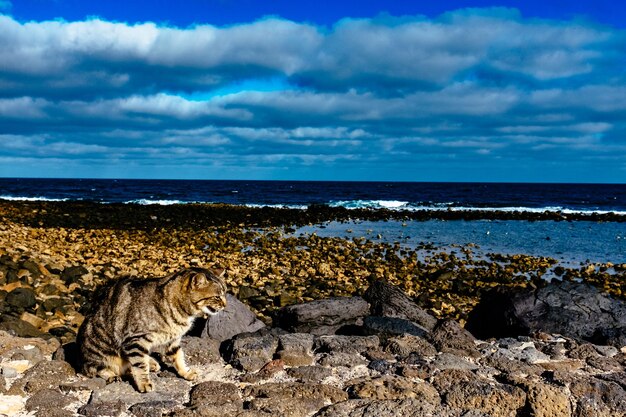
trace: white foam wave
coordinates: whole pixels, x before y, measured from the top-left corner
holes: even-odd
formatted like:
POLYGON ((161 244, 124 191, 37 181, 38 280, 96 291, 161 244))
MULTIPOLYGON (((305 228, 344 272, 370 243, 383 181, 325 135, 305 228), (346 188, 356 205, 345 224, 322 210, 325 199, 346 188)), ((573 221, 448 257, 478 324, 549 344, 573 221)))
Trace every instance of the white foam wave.
POLYGON ((378 208, 393 209, 403 209, 408 208, 409 202, 405 201, 389 200, 350 200, 348 201, 334 201, 329 204, 329 206, 334 207, 341 207, 357 209, 358 208, 370 208, 374 209, 378 208))
POLYGON ((306 205, 298 205, 276 204, 258 204, 250 203, 248 204, 244 204, 245 207, 254 208, 262 208, 266 207, 271 208, 285 208, 290 209, 305 210, 309 207, 306 205))
POLYGON ((2 200, 11 201, 29 201, 33 202, 38 201, 51 202, 66 201, 70 200, 67 198, 58 198, 36 197, 13 196, 11 196, 3 195, 0 195, 0 199, 2 200))
POLYGON ((170 205, 181 204, 194 203, 192 202, 187 202, 179 200, 159 200, 141 199, 137 199, 135 200, 131 200, 124 203, 128 204, 151 205, 170 205))

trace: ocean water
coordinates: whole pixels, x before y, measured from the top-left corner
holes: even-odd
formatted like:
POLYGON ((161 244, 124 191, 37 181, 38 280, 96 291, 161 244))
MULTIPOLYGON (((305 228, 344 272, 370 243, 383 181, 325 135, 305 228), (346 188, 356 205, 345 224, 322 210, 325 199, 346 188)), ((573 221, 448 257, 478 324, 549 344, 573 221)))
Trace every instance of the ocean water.
POLYGON ((305 208, 311 204, 325 204, 350 208, 381 208, 411 210, 496 210, 598 212, 614 212, 626 214, 626 184, 516 184, 494 183, 424 183, 378 182, 252 181, 153 180, 51 179, 0 178, 0 199, 13 200, 85 200, 106 203, 179 204, 195 202, 218 203, 257 206, 283 206, 295 208, 305 208))
MULTIPOLYGON (((553 211, 580 213, 601 213, 612 212, 626 216, 626 184, 535 184, 359 182, 244 181, 134 180, 50 179, 23 179, 0 178, 0 199, 31 201, 43 200, 58 201, 82 200, 103 203, 163 204, 208 203, 225 203, 238 205, 287 207, 303 209, 312 204, 324 204, 335 207, 404 210, 453 210, 462 211, 483 210, 544 212, 553 211)), ((299 229, 297 233, 316 233, 320 236, 362 237, 416 247, 426 242, 448 250, 455 250, 451 245, 476 243, 484 253, 526 254, 551 257, 567 263, 576 263, 584 261, 626 263, 626 222, 622 222, 493 220, 451 221, 429 220, 401 222, 396 221, 343 223, 333 222, 299 229)))

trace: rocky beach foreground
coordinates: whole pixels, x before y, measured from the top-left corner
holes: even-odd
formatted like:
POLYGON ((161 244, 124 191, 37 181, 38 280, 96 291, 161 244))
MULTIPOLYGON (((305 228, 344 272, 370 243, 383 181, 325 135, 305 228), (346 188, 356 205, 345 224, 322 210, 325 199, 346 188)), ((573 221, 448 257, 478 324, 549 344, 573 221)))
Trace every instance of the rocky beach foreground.
MULTIPOLYGON (((374 242, 361 238, 327 238, 290 235, 292 226, 329 221, 404 219, 407 213, 311 207, 307 210, 233 207, 221 205, 150 206, 53 202, 0 202, 0 393, 0 414, 75 415, 276 416, 384 416, 388 415, 465 416, 626 416, 625 374, 626 318, 622 300, 626 292, 626 265, 589 264, 566 268, 549 258, 492 254, 489 259, 475 257, 471 244, 451 254, 425 244, 413 250, 391 243, 374 242), (191 265, 226 268, 226 279, 233 295, 230 305, 240 306, 247 327, 232 329, 232 323, 213 320, 184 339, 189 362, 200 370, 201 379, 193 385, 164 370, 155 378, 156 392, 140 395, 126 381, 109 385, 77 375, 72 365, 71 344, 98 285, 119 275, 160 276, 191 265), (549 271, 561 278, 558 287, 549 286, 542 277, 549 271), (570 305, 584 306, 572 313, 570 305)), ((593 220, 618 221, 608 217, 593 220)))

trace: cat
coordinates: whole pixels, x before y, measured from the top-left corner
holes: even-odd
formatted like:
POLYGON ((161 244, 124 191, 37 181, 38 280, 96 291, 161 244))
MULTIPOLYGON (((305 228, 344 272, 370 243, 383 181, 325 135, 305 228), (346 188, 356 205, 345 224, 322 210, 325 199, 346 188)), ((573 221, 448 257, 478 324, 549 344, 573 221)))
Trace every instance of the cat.
POLYGON ((99 293, 101 298, 93 301, 95 305, 85 319, 78 331, 77 340, 81 370, 86 376, 103 378, 108 382, 114 381, 129 373, 139 393, 154 390, 149 371, 155 372, 159 370, 159 363, 149 355, 153 349, 159 347, 165 347, 165 357, 174 367, 180 377, 193 381, 198 375, 186 365, 183 351, 180 346, 181 338, 190 328, 197 317, 215 314, 226 307, 226 286, 222 278, 225 272, 194 267, 182 270, 166 277, 145 279, 131 278, 121 278, 103 287, 99 293))

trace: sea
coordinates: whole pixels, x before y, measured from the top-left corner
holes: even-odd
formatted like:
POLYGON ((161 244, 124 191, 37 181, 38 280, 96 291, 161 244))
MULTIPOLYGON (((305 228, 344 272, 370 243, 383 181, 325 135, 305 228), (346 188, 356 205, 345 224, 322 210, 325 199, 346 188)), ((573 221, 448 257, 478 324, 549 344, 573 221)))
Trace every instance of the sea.
MULTIPOLYGON (((255 207, 285 207, 304 210, 311 204, 323 204, 335 207, 402 210, 505 211, 537 212, 556 211, 563 213, 614 213, 626 217, 626 184, 448 183, 404 182, 353 182, 204 180, 77 179, 0 178, 0 199, 24 201, 91 201, 101 203, 155 204, 222 203, 255 207)), ((626 263, 626 222, 491 220, 429 220, 425 221, 357 221, 352 224, 333 222, 299 228, 295 234, 315 233, 320 236, 362 237, 416 247, 427 244, 450 250, 458 245, 474 244, 485 253, 523 254, 551 257, 568 264, 596 262, 626 263)))

